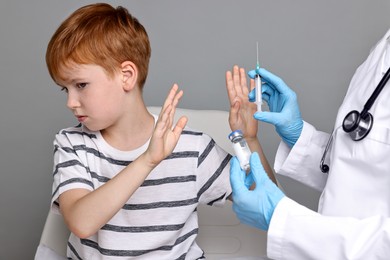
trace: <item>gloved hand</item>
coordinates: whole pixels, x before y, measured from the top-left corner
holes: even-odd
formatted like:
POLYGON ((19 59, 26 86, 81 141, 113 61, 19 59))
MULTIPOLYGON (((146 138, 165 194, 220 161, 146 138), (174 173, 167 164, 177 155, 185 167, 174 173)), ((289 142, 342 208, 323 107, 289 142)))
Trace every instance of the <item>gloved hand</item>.
POLYGON ((254 183, 255 182, 252 172, 251 172, 247 173, 247 174, 245 178, 245 183, 244 181, 246 188, 250 189, 254 183))
POLYGON ((269 178, 264 169, 260 161, 260 159, 257 153, 252 153, 250 160, 251 173, 252 173, 256 186, 254 190, 250 190, 245 186, 246 173, 241 169, 237 158, 233 157, 231 161, 230 176, 230 180, 233 192, 233 209, 240 221, 245 224, 267 231, 275 208, 279 202, 285 195, 269 178))
MULTIPOLYGON (((301 134, 303 126, 303 122, 299 108, 296 93, 291 90, 284 82, 282 79, 262 68, 248 72, 249 77, 254 78, 256 72, 259 73, 264 83, 262 86, 262 99, 266 101, 269 107, 270 112, 266 111, 261 112, 257 112, 254 114, 254 118, 261 121, 273 124, 275 127, 278 134, 289 147, 293 147, 301 134)), ((255 101, 255 92, 253 89, 249 94, 249 101, 255 101)))

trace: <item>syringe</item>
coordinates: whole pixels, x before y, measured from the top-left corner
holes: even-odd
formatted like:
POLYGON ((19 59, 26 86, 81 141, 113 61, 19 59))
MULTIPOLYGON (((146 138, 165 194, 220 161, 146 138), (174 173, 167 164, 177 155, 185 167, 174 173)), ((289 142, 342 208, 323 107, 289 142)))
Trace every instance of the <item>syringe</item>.
MULTIPOLYGON (((257 104, 257 111, 260 112, 262 111, 262 107, 261 109, 262 103, 262 83, 260 75, 257 72, 255 75, 255 89, 256 99, 255 103, 257 104)), ((258 69, 260 68, 259 64, 259 60, 258 55, 259 57, 258 50, 258 42, 256 42, 257 58, 256 69, 258 69)))

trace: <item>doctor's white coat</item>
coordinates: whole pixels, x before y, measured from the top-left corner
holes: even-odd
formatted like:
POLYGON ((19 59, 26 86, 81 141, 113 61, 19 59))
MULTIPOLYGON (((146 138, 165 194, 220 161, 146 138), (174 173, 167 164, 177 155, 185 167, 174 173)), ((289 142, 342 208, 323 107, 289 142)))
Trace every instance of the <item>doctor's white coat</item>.
POLYGON ((390 65, 390 29, 372 50, 368 58, 357 70, 351 81, 348 91, 338 112, 333 133, 333 143, 328 153, 326 161, 330 167, 329 174, 320 172, 319 164, 330 135, 319 131, 305 121, 301 136, 292 149, 282 142, 279 147, 275 161, 275 171, 279 174, 291 177, 316 189, 322 191, 318 213, 300 205, 286 197, 281 200, 275 210, 269 227, 267 251, 270 258, 275 259, 324 259, 328 260, 351 259, 390 259, 390 80, 386 85, 369 111, 374 117, 373 127, 367 137, 360 141, 354 141, 343 130, 341 126, 345 115, 352 110, 356 110, 360 112, 390 65))

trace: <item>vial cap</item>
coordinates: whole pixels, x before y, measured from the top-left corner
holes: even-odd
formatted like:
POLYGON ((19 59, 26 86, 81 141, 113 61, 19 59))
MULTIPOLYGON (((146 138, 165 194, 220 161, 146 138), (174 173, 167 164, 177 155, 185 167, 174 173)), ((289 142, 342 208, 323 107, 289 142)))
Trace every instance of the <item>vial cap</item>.
POLYGON ((232 133, 230 133, 228 137, 231 141, 238 137, 243 137, 243 134, 241 130, 237 130, 233 131, 232 133))

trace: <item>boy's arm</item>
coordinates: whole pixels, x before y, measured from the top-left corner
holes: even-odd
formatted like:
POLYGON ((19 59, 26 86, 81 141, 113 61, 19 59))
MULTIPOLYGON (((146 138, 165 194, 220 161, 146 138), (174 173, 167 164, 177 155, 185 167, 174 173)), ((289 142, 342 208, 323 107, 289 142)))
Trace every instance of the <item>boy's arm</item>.
POLYGON ((143 182, 150 172, 165 158, 172 152, 178 141, 182 131, 188 121, 186 117, 180 118, 173 129, 172 128, 176 107, 183 93, 182 91, 177 92, 178 86, 174 84, 162 108, 148 148, 143 154, 126 167, 108 182, 92 192, 85 189, 72 189, 61 194, 59 198, 61 212, 68 227, 75 235, 81 238, 85 238, 94 234, 114 216, 123 206, 143 182))
POLYGON ((230 104, 229 123, 232 131, 239 129, 244 133, 244 136, 252 152, 258 152, 259 155, 264 168, 271 180, 276 184, 276 179, 270 166, 266 158, 260 143, 257 137, 258 127, 258 121, 253 116, 257 109, 257 105, 249 101, 248 94, 255 86, 253 79, 250 80, 250 88, 248 88, 245 70, 235 65, 232 71, 226 71, 226 86, 230 104))

